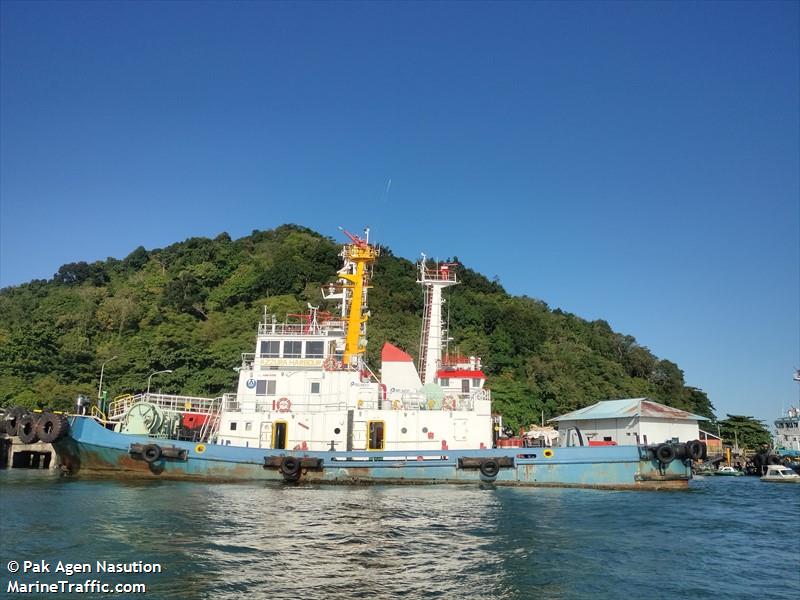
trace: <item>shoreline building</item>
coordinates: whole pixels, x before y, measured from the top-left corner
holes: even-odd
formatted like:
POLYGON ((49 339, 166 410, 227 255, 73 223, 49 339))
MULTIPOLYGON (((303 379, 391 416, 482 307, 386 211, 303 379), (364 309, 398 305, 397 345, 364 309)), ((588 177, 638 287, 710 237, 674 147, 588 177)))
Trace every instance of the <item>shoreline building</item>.
POLYGON ((633 398, 631 399, 605 400, 549 420, 557 424, 559 431, 566 433, 572 428, 578 428, 588 445, 619 445, 656 444, 664 442, 684 442, 700 439, 699 421, 709 421, 705 417, 667 406, 646 398, 633 398))

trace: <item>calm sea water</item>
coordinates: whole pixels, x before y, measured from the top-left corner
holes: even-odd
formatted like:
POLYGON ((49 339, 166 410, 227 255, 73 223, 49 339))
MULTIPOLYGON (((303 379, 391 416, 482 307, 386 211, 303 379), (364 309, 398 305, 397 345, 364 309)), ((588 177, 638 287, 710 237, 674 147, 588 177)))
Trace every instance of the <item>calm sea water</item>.
POLYGON ((65 480, 41 472, 0 471, 0 597, 9 597, 7 562, 43 559, 48 562, 142 561, 162 564, 161 575, 17 575, 19 582, 67 580, 76 582, 95 577, 107 582, 145 582, 148 592, 134 597, 166 599, 313 598, 496 598, 503 599, 638 598, 775 598, 795 600, 800 597, 800 486, 763 483, 754 478, 707 478, 693 481, 689 492, 619 492, 570 489, 503 488, 462 486, 390 487, 345 487, 65 480))

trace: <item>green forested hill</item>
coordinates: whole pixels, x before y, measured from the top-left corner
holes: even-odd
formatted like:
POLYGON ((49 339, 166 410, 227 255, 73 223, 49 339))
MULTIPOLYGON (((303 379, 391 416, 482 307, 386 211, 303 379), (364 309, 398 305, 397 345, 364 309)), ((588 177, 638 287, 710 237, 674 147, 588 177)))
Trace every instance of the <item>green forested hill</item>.
MULTIPOLYGON (((319 287, 333 279, 340 264, 339 244, 308 229, 290 224, 233 240, 225 232, 214 239, 194 238, 149 252, 140 246, 123 260, 64 264, 50 281, 40 280, 0 290, 0 403, 69 408, 78 392, 95 397, 102 362, 118 356, 106 365, 104 382, 111 395, 144 390, 149 372, 172 368, 173 374, 160 375, 153 385, 167 392, 197 395, 213 395, 234 389, 241 352, 253 352, 255 328, 264 307, 278 315, 304 310, 306 303, 323 304, 319 287)), ((461 353, 482 356, 497 408, 513 427, 538 421, 543 410, 546 418, 607 398, 646 396, 711 418, 713 407, 703 391, 685 386, 682 371, 673 362, 658 359, 632 337, 614 332, 605 321, 590 322, 527 297, 513 297, 484 276, 462 267, 459 274, 463 283, 447 292, 452 334, 461 353)), ((384 250, 375 267, 370 307, 368 359, 373 368, 379 367, 379 349, 387 339, 417 356, 423 293, 415 282, 415 265, 384 250)))

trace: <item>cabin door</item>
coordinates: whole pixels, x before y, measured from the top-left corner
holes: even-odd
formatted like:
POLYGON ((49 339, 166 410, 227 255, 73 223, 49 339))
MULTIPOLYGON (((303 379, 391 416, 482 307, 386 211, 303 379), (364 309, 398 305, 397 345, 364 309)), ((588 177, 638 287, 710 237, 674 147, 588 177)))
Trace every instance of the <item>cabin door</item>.
POLYGON ((352 450, 366 450, 368 438, 367 425, 367 421, 354 420, 352 430, 352 450))
POLYGON ((454 441, 461 441, 459 442, 467 441, 468 432, 467 419, 453 419, 454 428, 454 432, 453 437, 454 441))
POLYGON ((271 421, 261 422, 261 425, 259 435, 259 448, 271 448, 272 440, 272 425, 273 425, 271 421))

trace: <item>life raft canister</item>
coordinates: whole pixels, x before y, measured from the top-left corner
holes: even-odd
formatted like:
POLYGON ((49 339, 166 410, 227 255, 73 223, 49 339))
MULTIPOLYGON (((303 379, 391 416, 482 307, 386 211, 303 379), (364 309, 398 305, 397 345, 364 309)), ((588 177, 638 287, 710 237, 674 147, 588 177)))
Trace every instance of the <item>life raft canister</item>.
POLYGON ((291 402, 287 397, 283 397, 278 400, 276 405, 278 412, 289 412, 291 409, 291 402))

